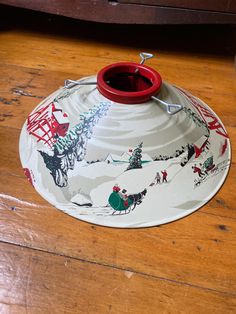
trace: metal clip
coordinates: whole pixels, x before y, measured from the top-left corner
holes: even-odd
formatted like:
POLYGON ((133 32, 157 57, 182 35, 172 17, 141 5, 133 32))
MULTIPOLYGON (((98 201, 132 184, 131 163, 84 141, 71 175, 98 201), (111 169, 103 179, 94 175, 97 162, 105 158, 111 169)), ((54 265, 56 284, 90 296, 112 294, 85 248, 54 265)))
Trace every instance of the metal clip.
POLYGON ((141 60, 140 64, 143 65, 145 61, 153 57, 154 57, 154 55, 150 53, 142 52, 140 54, 141 60))
POLYGON ((64 86, 64 87, 68 89, 73 87, 77 85, 97 85, 97 82, 82 82, 69 79, 67 79, 66 81, 65 79, 64 86))
POLYGON ((158 98, 154 96, 151 97, 151 98, 156 101, 165 106, 166 112, 171 115, 173 115, 177 113, 183 109, 183 106, 180 104, 169 104, 158 98))

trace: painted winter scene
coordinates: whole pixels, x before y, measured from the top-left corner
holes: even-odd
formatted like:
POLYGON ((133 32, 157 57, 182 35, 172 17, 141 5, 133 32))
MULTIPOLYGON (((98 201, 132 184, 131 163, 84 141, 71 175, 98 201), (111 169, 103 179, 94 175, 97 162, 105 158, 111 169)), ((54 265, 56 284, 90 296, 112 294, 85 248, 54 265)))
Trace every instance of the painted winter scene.
POLYGON ((20 141, 20 153, 23 166, 28 179, 43 197, 58 208, 72 216, 87 221, 103 225, 121 227, 139 227, 159 224, 171 221, 187 215, 201 206, 214 195, 226 176, 230 161, 230 147, 227 134, 220 120, 206 105, 183 90, 164 83, 159 97, 166 101, 173 102, 181 101, 184 106, 183 110, 174 116, 170 116, 155 103, 151 102, 137 105, 126 105, 114 103, 101 96, 96 88, 89 86, 67 89, 63 88, 56 92, 41 103, 29 116, 22 131, 20 141))

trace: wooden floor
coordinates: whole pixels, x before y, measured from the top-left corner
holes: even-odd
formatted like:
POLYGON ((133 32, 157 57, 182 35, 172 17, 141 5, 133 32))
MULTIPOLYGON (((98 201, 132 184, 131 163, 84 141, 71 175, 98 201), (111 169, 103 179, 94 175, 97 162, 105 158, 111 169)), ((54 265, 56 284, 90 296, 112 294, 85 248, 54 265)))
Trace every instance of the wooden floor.
POLYGON ((143 314, 166 313, 236 313, 236 169, 235 165, 236 141, 236 78, 233 60, 234 46, 234 36, 232 27, 203 27, 113 26, 93 24, 19 10, 12 10, 2 7, 0 15, 2 24, 0 36, 0 195, 0 313, 139 313, 143 314), (221 118, 229 134, 232 146, 233 160, 229 175, 223 187, 209 203, 193 214, 176 222, 153 228, 122 230, 97 226, 74 219, 51 206, 28 184, 21 168, 18 152, 18 141, 21 128, 28 114, 43 98, 63 84, 66 78, 76 79, 94 74, 102 67, 117 61, 139 61, 139 51, 153 52, 157 57, 148 64, 160 71, 164 79, 188 90, 208 103, 221 118))

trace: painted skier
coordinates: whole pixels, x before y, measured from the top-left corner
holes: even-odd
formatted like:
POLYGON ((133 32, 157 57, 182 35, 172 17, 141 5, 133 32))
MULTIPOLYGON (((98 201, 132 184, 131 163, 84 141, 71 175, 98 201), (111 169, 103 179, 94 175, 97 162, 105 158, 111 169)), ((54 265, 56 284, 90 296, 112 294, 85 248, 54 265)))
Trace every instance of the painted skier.
POLYGON ((167 183, 167 177, 168 175, 166 170, 162 171, 161 170, 162 176, 162 183, 165 183, 163 182, 167 183))
POLYGON ((156 172, 156 175, 153 181, 149 186, 153 186, 161 183, 161 177, 159 173, 160 172, 156 172))
POLYGON ((210 171, 214 169, 215 168, 214 159, 213 161, 213 156, 208 157, 204 162, 202 166, 200 163, 200 167, 201 165, 203 170, 204 168, 204 172, 208 175, 210 171))
POLYGON ((193 173, 197 173, 200 178, 204 176, 205 175, 201 170, 201 168, 197 167, 196 163, 193 167, 192 165, 193 173))
POLYGON ((155 180, 156 182, 156 184, 160 184, 161 180, 161 177, 158 171, 156 174, 155 180))

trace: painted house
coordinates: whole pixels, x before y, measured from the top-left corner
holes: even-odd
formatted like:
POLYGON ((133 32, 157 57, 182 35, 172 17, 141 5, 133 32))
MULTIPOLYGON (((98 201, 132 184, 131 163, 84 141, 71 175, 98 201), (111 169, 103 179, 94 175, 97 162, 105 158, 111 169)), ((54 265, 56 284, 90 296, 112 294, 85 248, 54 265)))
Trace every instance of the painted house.
MULTIPOLYGON (((115 163, 119 164, 124 163, 129 163, 130 157, 133 155, 125 152, 121 156, 114 154, 109 153, 105 160, 108 163, 115 163)), ((153 161, 153 160, 148 154, 144 153, 143 155, 142 153, 142 163, 147 163, 153 161)))
POLYGON ((63 137, 65 136, 68 130, 69 126, 69 122, 67 114, 62 112, 63 111, 58 110, 52 112, 52 125, 53 133, 63 137))

